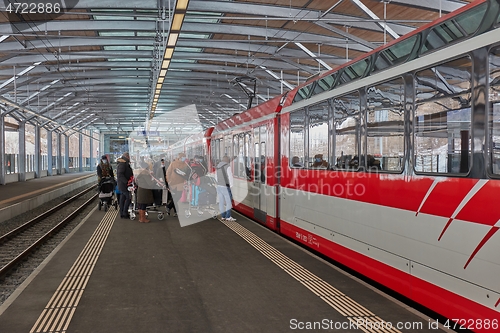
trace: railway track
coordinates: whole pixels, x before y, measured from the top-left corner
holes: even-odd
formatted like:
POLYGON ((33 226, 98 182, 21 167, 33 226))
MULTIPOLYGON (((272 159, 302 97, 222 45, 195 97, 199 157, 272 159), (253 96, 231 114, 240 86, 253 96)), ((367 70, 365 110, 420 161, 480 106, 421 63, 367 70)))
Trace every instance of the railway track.
POLYGON ((31 255, 40 249, 50 239, 56 235, 81 212, 97 198, 97 193, 88 198, 87 193, 95 189, 95 186, 91 186, 25 223, 6 233, 0 237, 0 279, 5 277, 23 262, 31 255))

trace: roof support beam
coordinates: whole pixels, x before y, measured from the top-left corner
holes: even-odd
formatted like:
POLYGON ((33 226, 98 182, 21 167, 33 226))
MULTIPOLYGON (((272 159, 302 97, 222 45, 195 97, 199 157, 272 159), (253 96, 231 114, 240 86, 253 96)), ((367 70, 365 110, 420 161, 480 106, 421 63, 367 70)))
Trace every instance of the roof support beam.
MULTIPOLYGON (((372 11, 365 5, 360 1, 362 0, 350 0, 354 3, 364 12, 368 15, 373 19, 377 20, 381 19, 372 11)), ((386 22, 376 22, 376 24, 386 31, 395 39, 400 38, 399 34, 389 27, 388 27, 386 22)))

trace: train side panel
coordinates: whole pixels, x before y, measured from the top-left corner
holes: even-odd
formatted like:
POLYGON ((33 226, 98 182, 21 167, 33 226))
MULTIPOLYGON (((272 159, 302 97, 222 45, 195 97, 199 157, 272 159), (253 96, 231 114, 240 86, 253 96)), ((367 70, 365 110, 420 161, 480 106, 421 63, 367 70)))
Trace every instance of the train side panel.
POLYGON ((290 113, 281 114, 281 163, 280 232, 427 307, 450 318, 464 318, 484 321, 499 320, 500 286, 497 278, 500 274, 499 256, 500 250, 498 227, 500 212, 495 201, 500 191, 500 181, 491 179, 483 179, 423 176, 342 170, 336 171, 290 167, 290 113), (482 210, 477 207, 490 207, 494 209, 482 210))

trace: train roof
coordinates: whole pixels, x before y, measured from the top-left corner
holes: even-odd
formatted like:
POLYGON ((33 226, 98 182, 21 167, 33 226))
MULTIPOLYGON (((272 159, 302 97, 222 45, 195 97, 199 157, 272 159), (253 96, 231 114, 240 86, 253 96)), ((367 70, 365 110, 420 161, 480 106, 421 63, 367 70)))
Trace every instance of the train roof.
MULTIPOLYGON (((285 107, 303 99, 306 99, 318 93, 328 90, 332 90, 342 84, 340 76, 344 75, 344 71, 349 70, 349 74, 344 78, 348 80, 346 83, 370 75, 373 70, 369 67, 373 66, 371 59, 400 45, 408 47, 408 45, 402 45, 414 38, 411 48, 415 48, 420 42, 417 37, 425 30, 429 30, 461 14, 485 3, 495 1, 493 0, 478 0, 441 17, 405 35, 356 58, 348 62, 333 69, 320 74, 296 87, 290 91, 283 106, 285 107), (326 89, 318 89, 318 91, 313 91, 316 85, 321 85, 317 82, 326 81, 328 77, 332 84, 326 89), (304 96, 296 96, 300 94, 304 96)), ((414 58, 409 50, 404 59, 395 58, 396 61, 383 69, 403 63, 403 62, 412 60, 417 57, 416 50, 413 50, 414 58)), ((474 32, 467 35, 470 36, 478 30, 482 22, 477 23, 478 28, 474 32)), ((459 39, 449 41, 448 45, 459 39)))
POLYGON ((254 107, 237 114, 221 122, 216 125, 214 131, 219 132, 244 124, 248 123, 257 122, 268 116, 272 116, 280 111, 281 100, 284 94, 275 97, 269 100, 254 107))

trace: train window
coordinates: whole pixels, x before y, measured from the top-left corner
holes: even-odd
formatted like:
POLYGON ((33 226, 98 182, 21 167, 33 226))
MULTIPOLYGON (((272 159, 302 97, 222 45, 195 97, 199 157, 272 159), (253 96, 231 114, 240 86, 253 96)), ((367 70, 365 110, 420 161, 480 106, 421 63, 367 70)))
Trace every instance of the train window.
POLYGON ((252 161, 251 153, 252 141, 252 136, 250 132, 246 132, 244 135, 244 170, 244 175, 241 176, 244 177, 248 179, 251 179, 251 173, 250 173, 252 161))
POLYGON ((489 97, 490 113, 489 117, 490 135, 490 156, 491 160, 490 165, 490 172, 496 175, 500 175, 500 46, 495 49, 493 49, 489 56, 489 97))
POLYGON ((295 103, 301 100, 306 99, 309 97, 313 84, 314 83, 311 83, 299 89, 297 93, 294 98, 293 103, 295 103))
POLYGON ((292 167, 300 167, 305 165, 305 132, 305 110, 303 109, 290 113, 290 157, 291 155, 290 163, 292 167))
POLYGON ((239 164, 240 166, 239 160, 240 154, 239 137, 238 135, 234 135, 233 138, 233 161, 234 159, 233 166, 233 174, 237 176, 239 176, 239 164))
POLYGON ((311 168, 328 168, 329 153, 328 148, 329 143, 328 139, 329 135, 328 126, 329 105, 328 100, 324 102, 311 106, 308 111, 309 123, 309 133, 308 137, 309 141, 309 161, 308 166, 311 168))
POLYGON ((227 155, 231 161, 232 157, 231 140, 230 136, 225 136, 224 141, 224 155, 227 155))
POLYGON ((406 61, 418 39, 419 35, 416 35, 399 42, 385 50, 383 50, 378 54, 373 70, 375 72, 386 68, 393 65, 396 65, 405 61, 406 61))
POLYGON ((360 163, 368 168, 366 170, 376 170, 397 172, 403 170, 404 146, 404 81, 401 77, 393 80, 367 88, 367 146, 366 165, 364 160, 360 163))
POLYGON ((260 178, 260 170, 261 172, 260 165, 260 157, 261 153, 260 148, 260 129, 261 128, 258 127, 254 128, 254 172, 253 177, 254 175, 254 180, 256 180, 260 178))
POLYGON ((467 174, 470 168, 471 134, 471 92, 472 62, 469 57, 464 57, 415 73, 415 92, 414 149, 414 167, 416 172, 424 172, 458 174, 467 174))
POLYGON ((347 83, 360 77, 363 76, 363 75, 367 68, 369 63, 369 59, 363 59, 345 68, 340 75, 340 79, 338 84, 342 84, 347 83))
POLYGON ((357 169, 359 165, 359 136, 360 114, 360 98, 358 93, 356 92, 336 98, 332 101, 333 110, 334 134, 335 169, 357 169))
POLYGON ((220 160, 219 155, 220 143, 220 139, 217 139, 213 141, 212 154, 212 165, 215 166, 219 163, 220 160))
MULTIPOLYGON (((267 165, 266 160, 266 143, 267 142, 263 141, 261 143, 261 158, 260 162, 261 170, 260 176, 261 174, 261 183, 265 184, 266 180, 267 165)), ((266 127, 261 127, 261 138, 263 138, 262 131, 266 127)), ((266 139, 262 139, 260 140, 264 140, 266 139)))
POLYGON ((429 51, 443 46, 461 39, 474 33, 479 27, 487 8, 487 3, 478 6, 455 17, 444 22, 435 27, 430 31, 422 48, 421 52, 422 54, 429 51))
POLYGON ((333 86, 334 85, 337 74, 337 72, 322 78, 321 79, 317 81, 317 83, 314 88, 312 95, 314 95, 330 90, 333 86))

